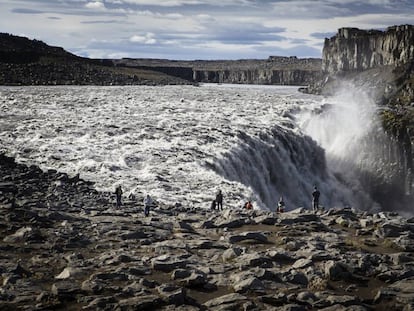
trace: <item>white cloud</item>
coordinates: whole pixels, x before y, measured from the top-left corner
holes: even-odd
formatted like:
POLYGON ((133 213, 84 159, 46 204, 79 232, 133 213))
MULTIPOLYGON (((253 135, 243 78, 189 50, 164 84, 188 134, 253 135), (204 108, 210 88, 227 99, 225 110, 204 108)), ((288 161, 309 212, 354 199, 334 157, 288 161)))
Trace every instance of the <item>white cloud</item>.
POLYGON ((104 3, 97 1, 93 2, 89 2, 86 4, 85 5, 86 8, 91 9, 96 9, 101 10, 105 9, 105 7, 104 3))
POLYGON ((130 37, 129 41, 135 43, 139 43, 151 45, 157 43, 157 41, 154 37, 154 34, 152 33, 146 33, 142 35, 135 35, 131 37, 130 37))
POLYGON ((106 0, 106 2, 111 3, 115 3, 119 4, 120 3, 143 6, 164 7, 181 7, 190 5, 207 6, 216 6, 220 7, 231 6, 248 6, 255 5, 254 1, 246 0, 186 0, 157 0, 159 1, 153 0, 106 0))
POLYGON ((141 5, 152 6, 156 6, 173 7, 187 5, 192 5, 204 3, 202 1, 194 0, 162 0, 158 1, 150 0, 121 0, 123 3, 128 4, 141 5))
POLYGON ((201 22, 206 23, 210 23, 215 21, 215 18, 208 14, 199 14, 195 17, 201 22))

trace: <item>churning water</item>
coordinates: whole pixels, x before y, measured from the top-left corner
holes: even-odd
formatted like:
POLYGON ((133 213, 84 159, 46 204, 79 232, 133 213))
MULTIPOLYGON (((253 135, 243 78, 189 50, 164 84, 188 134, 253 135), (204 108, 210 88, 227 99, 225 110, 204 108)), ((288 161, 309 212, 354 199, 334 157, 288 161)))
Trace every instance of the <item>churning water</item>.
POLYGON ((280 196, 284 197, 288 209, 299 207, 310 207, 312 187, 316 184, 321 191, 321 204, 328 208, 350 206, 365 209, 375 208, 376 204, 369 198, 356 179, 338 166, 338 158, 354 159, 359 139, 368 132, 373 119, 372 106, 367 98, 361 105, 361 97, 332 100, 329 104, 321 97, 299 93, 295 87, 267 86, 207 85, 197 86, 126 86, 120 87, 76 86, 32 87, 0 87, 0 149, 20 162, 39 165, 43 169, 55 169, 93 181, 98 189, 113 191, 116 185, 121 184, 125 194, 132 193, 138 196, 149 192, 156 200, 169 204, 180 203, 187 206, 208 207, 218 189, 224 191, 225 207, 239 208, 245 200, 252 200, 256 207, 273 210, 280 196), (356 102, 360 107, 356 109, 350 102, 356 102), (360 105, 368 107, 363 114, 360 105))

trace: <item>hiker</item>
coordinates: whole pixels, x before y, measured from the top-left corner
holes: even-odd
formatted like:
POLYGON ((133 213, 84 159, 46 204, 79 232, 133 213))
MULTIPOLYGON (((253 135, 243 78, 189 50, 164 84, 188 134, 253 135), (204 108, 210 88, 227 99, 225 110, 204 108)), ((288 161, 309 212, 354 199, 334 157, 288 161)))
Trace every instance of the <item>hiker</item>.
POLYGON ((211 210, 215 210, 217 205, 216 200, 213 200, 211 204, 211 210))
POLYGON ((122 190, 121 185, 118 185, 115 190, 116 198, 116 207, 119 208, 120 208, 121 204, 122 204, 121 199, 122 199, 122 195, 123 191, 122 190))
POLYGON ((132 192, 131 192, 128 197, 128 199, 132 201, 136 201, 136 195, 132 192))
POLYGON ((283 197, 281 196, 278 202, 277 211, 277 213, 283 213, 285 209, 285 204, 283 200, 283 197))
POLYGON ((252 205, 251 201, 247 201, 244 206, 244 208, 249 210, 253 209, 253 205, 252 205))
POLYGON ((313 200, 312 201, 313 211, 316 213, 319 208, 319 203, 320 191, 316 188, 318 187, 314 186, 314 191, 312 192, 312 196, 313 200))
POLYGON ((217 209, 219 210, 223 210, 223 195, 221 190, 219 190, 216 196, 216 200, 215 200, 217 205, 217 209))
POLYGON ((150 207, 154 205, 154 201, 153 200, 148 193, 144 199, 144 213, 146 217, 149 216, 150 207))

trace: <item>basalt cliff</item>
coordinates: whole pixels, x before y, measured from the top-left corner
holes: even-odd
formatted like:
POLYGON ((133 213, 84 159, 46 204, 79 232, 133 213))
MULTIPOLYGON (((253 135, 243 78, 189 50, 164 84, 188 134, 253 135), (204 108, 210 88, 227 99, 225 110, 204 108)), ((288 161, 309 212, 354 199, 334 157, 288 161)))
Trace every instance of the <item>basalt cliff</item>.
POLYGON ((262 84, 269 85, 307 85, 318 80, 321 76, 321 59, 313 58, 307 58, 301 59, 294 56, 289 57, 275 56, 271 56, 267 59, 218 60, 171 61, 170 60, 148 59, 127 59, 113 60, 114 64, 119 67, 123 67, 149 69, 175 76, 195 82, 212 83, 262 84))
POLYGON ((414 59, 414 27, 410 25, 389 27, 386 31, 372 30, 362 30, 355 28, 343 28, 339 29, 337 35, 329 39, 326 39, 323 51, 323 56, 322 69, 327 72, 332 73, 344 72, 357 70, 360 71, 383 66, 391 66, 395 67, 402 66, 410 62, 414 59))
POLYGON ((376 137, 377 133, 372 133, 371 139, 379 146, 376 150, 377 156, 376 163, 380 177, 365 176, 369 190, 378 201, 389 208, 397 201, 406 201, 405 205, 412 208, 413 168, 414 114, 414 25, 402 25, 390 27, 383 31, 377 30, 362 30, 354 28, 341 28, 335 36, 325 39, 322 62, 323 78, 317 83, 310 86, 306 91, 326 95, 332 95, 344 88, 344 85, 352 85, 364 90, 377 104, 382 125, 386 132, 386 139, 376 137))

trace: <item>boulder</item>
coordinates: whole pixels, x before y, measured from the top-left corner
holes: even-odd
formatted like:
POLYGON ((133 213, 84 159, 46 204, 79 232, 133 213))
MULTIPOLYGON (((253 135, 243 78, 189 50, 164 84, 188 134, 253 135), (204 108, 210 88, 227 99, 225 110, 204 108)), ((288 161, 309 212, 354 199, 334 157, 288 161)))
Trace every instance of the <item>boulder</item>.
POLYGON ((155 295, 144 295, 146 296, 141 296, 123 299, 122 299, 118 302, 118 306, 123 310, 149 310, 147 311, 155 310, 160 307, 164 304, 163 300, 159 297, 155 295))
POLYGON ((273 260, 270 258, 264 255, 262 255, 258 253, 247 253, 249 254, 244 254, 236 258, 238 265, 245 268, 250 267, 256 267, 269 268, 273 267, 273 260))
POLYGON ((12 243, 33 242, 39 242, 44 240, 39 230, 31 227, 23 227, 19 229, 18 229, 15 233, 5 237, 3 241, 7 243, 12 243))
POLYGON ((55 279, 64 279, 75 278, 80 276, 84 274, 84 270, 79 268, 73 267, 66 267, 59 275, 55 276, 55 279))
POLYGON ((216 307, 220 306, 227 307, 229 311, 230 310, 236 310, 240 308, 248 299, 247 297, 238 293, 231 293, 233 294, 229 294, 225 295, 209 300, 203 304, 206 307, 210 309, 216 307))
POLYGON ((168 284, 163 284, 156 288, 161 297, 169 304, 174 304, 175 306, 179 306, 185 304, 186 298, 186 290, 183 288, 176 286, 168 284))
POLYGON ((78 284, 75 282, 67 280, 64 280, 53 284, 51 288, 51 292, 58 297, 59 300, 72 300, 76 299, 76 294, 80 294, 83 292, 78 284))
POLYGON ((188 265, 189 261, 188 260, 179 258, 175 256, 171 256, 167 255, 162 255, 151 260, 151 265, 154 270, 157 270, 167 272, 171 272, 176 269, 183 268, 184 268, 188 265))
POLYGON ((348 280, 352 278, 352 274, 348 271, 348 267, 342 263, 335 261, 331 260, 327 262, 326 261, 324 269, 325 271, 325 276, 329 279, 334 281, 343 280, 348 280))
POLYGON ((246 279, 244 279, 232 285, 235 292, 240 293, 245 293, 249 291, 256 292, 263 292, 265 287, 264 286, 263 282, 259 279, 254 277, 250 277, 246 279))
POLYGON ((413 277, 396 282, 389 286, 384 288, 379 289, 374 299, 374 303, 378 304, 384 302, 394 299, 400 304, 403 305, 414 304, 414 278, 413 277))
POLYGON ((222 255, 222 258, 224 262, 232 260, 239 256, 243 253, 243 250, 241 248, 237 248, 238 247, 234 248, 230 248, 224 251, 222 255))
POLYGON ((263 232, 245 232, 238 234, 234 235, 230 235, 228 238, 229 242, 233 244, 236 243, 243 241, 249 240, 253 240, 258 242, 261 243, 268 243, 268 240, 266 236, 263 232))

